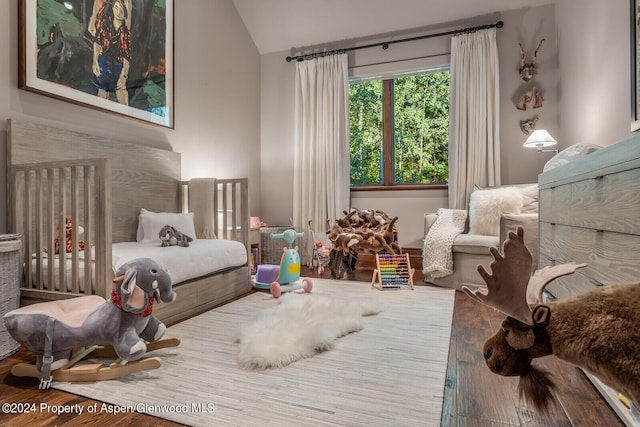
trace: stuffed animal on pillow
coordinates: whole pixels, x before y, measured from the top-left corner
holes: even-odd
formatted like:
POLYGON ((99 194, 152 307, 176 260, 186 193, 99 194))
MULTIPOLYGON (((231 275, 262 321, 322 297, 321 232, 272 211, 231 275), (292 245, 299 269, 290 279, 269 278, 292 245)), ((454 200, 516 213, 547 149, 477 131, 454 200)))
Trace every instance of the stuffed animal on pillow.
POLYGON ((161 240, 161 247, 171 246, 175 246, 188 247, 193 238, 182 233, 173 227, 169 225, 165 225, 159 232, 159 236, 161 240))

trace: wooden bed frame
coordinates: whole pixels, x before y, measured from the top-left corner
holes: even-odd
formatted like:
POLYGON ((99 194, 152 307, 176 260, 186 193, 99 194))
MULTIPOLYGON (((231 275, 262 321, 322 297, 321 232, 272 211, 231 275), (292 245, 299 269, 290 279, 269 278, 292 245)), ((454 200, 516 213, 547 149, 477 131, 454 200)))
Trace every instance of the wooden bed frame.
MULTIPOLYGON (((9 216, 9 232, 22 234, 21 260, 25 268, 21 289, 21 306, 43 301, 75 297, 92 293, 108 299, 112 289, 111 244, 117 242, 135 241, 140 208, 158 212, 188 212, 188 183, 181 180, 181 158, 179 153, 125 142, 36 123, 11 119, 8 126, 7 153, 9 216), (73 233, 72 249, 68 254, 61 243, 59 257, 48 257, 53 251, 56 237, 63 243, 66 239, 64 225, 66 215, 71 216, 75 226, 81 224, 85 232, 80 236, 86 247, 95 247, 95 263, 82 263, 83 252, 78 249, 78 233, 73 233), (85 288, 83 278, 94 276, 94 286, 85 288), (55 268, 46 268, 45 263, 54 263, 55 268), (58 290, 49 285, 58 281, 58 290)), ((175 303, 154 306, 154 315, 169 324, 185 319, 250 292, 249 268, 248 264, 175 285, 177 296, 175 303)), ((246 178, 212 180, 216 196, 212 212, 225 212, 213 219, 218 238, 237 240, 249 248, 248 182, 246 178)))

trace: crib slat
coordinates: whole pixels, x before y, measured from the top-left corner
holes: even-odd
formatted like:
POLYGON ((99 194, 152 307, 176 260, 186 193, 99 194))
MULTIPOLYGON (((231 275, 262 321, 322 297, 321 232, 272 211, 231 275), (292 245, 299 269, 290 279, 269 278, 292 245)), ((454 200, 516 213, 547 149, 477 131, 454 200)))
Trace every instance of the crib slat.
POLYGON ((23 260, 25 264, 25 286, 31 288, 33 283, 32 252, 31 240, 32 234, 32 226, 31 221, 32 209, 31 196, 32 198, 31 171, 26 170, 21 173, 23 189, 22 194, 23 209, 21 221, 23 238, 23 260))
POLYGON ((224 239, 229 239, 228 221, 227 214, 227 186, 222 181, 222 197, 221 195, 222 203, 222 231, 224 239))
MULTIPOLYGON (((95 187, 96 191, 95 198, 96 202, 95 221, 96 234, 95 239, 95 293, 107 299, 110 295, 112 287, 112 230, 112 203, 111 184, 112 180, 109 160, 105 159, 101 159, 96 162, 95 175, 95 187)), ((90 259, 91 251, 89 247, 87 255, 90 259)))
POLYGON ((220 224, 220 220, 218 212, 219 212, 219 195, 218 180, 216 180, 214 186, 215 184, 214 202, 213 210, 214 214, 214 228, 216 235, 220 238, 225 237, 221 233, 220 224))
MULTIPOLYGON (((90 254, 93 243, 93 223, 92 219, 94 214, 93 209, 93 204, 95 201, 95 195, 93 191, 92 170, 92 166, 85 166, 83 169, 84 195, 84 219, 85 229, 84 238, 85 244, 84 261, 84 275, 85 293, 91 288, 91 284, 93 281, 92 264, 90 254)), ((74 246, 78 246, 76 242, 74 246)))
MULTIPOLYGON (((71 177, 70 180, 70 213, 72 220, 79 221, 79 206, 78 179, 79 181, 78 172, 78 167, 74 166, 70 168, 71 177)), ((74 293, 75 292, 79 292, 80 274, 80 264, 78 254, 78 249, 76 243, 72 241, 71 270, 71 281, 70 285, 74 293)))
POLYGON ((230 183, 229 186, 231 189, 231 207, 225 207, 225 214, 230 211, 232 213, 231 220, 231 238, 236 239, 237 229, 238 231, 237 224, 237 220, 235 208, 237 205, 237 198, 236 200, 237 192, 237 185, 234 183, 230 183))
POLYGON ((60 263, 60 257, 56 258, 55 254, 54 241, 56 232, 55 221, 55 215, 54 204, 55 200, 54 193, 54 168, 48 168, 45 172, 47 188, 46 201, 46 210, 45 214, 46 218, 46 229, 47 259, 48 267, 46 270, 47 276, 47 280, 49 284, 55 283, 55 266, 60 263))
POLYGON ((43 214, 42 199, 42 170, 36 170, 35 197, 34 203, 36 211, 35 214, 35 246, 34 251, 36 255, 36 269, 37 289, 42 290, 43 288, 43 277, 42 264, 43 260, 42 249, 42 236, 43 232, 42 227, 42 218, 43 214))
POLYGON ((58 213, 57 217, 59 246, 59 258, 57 262, 59 275, 58 276, 58 281, 61 290, 67 290, 66 269, 66 229, 63 225, 66 225, 66 168, 58 168, 58 188, 57 192, 58 196, 58 213))
MULTIPOLYGON (((78 192, 78 167, 74 166, 71 170, 70 192, 69 196, 71 199, 69 209, 71 215, 71 219, 74 223, 74 227, 80 225, 78 222, 80 218, 79 200, 80 196, 78 192)), ((71 261, 71 288, 75 293, 80 292, 80 261, 78 258, 78 245, 76 233, 72 233, 73 239, 72 238, 71 261)))
POLYGON ((239 183, 241 196, 240 205, 240 211, 241 233, 241 240, 245 245, 247 249, 247 256, 250 257, 251 255, 251 246, 249 242, 249 227, 250 229, 249 220, 248 193, 248 179, 240 179, 239 183))

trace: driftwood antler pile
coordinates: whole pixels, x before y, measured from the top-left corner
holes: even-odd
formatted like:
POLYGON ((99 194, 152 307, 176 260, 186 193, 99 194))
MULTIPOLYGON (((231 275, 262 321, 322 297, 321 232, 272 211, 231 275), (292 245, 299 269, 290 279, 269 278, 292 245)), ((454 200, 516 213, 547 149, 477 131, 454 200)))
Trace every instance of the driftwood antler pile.
POLYGON ((365 210, 353 209, 349 212, 344 211, 345 217, 336 220, 335 224, 327 231, 328 236, 333 245, 330 255, 329 266, 335 279, 342 277, 347 272, 353 271, 359 252, 372 253, 384 252, 390 254, 402 253, 398 241, 396 225, 398 217, 390 218, 385 212, 378 210, 365 210))
POLYGON ((552 354, 591 373, 638 404, 640 400, 640 284, 626 284, 608 285, 578 296, 542 304, 542 296, 545 286, 556 278, 573 272, 587 264, 561 264, 532 272, 532 256, 524 244, 522 227, 510 233, 503 246, 503 254, 496 248, 490 249, 495 261, 491 265, 491 274, 480 265, 477 269, 487 285, 487 289, 464 290, 472 299, 497 309, 507 315, 500 330, 485 343, 483 351, 486 362, 492 372, 505 376, 520 376, 519 393, 539 410, 546 412, 553 400, 553 384, 551 374, 531 365, 533 359, 552 354))

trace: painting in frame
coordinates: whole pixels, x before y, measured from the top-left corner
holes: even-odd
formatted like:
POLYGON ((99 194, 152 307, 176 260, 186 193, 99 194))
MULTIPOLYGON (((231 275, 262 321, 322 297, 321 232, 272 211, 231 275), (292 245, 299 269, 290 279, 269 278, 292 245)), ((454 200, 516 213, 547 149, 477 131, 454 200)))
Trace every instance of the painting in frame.
POLYGON ((19 48, 20 52, 19 71, 19 88, 62 100, 167 127, 174 128, 173 0, 19 0, 19 48))
POLYGON ((631 131, 635 131, 640 130, 640 8, 640 0, 630 0, 631 8, 631 64, 631 131))

